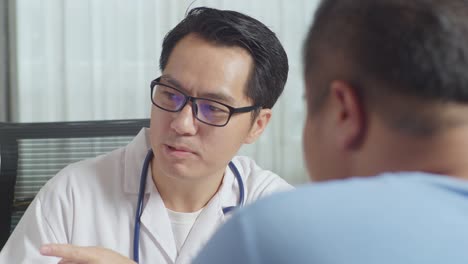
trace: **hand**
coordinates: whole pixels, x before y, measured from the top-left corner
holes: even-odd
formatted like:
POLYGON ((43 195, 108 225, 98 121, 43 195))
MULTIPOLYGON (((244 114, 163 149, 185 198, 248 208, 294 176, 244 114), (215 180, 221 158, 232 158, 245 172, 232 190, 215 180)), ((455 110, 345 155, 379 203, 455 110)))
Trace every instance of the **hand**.
POLYGON ((109 249, 98 247, 83 247, 66 244, 49 244, 41 247, 40 249, 40 253, 45 256, 53 256, 57 257, 62 258, 58 264, 102 264, 106 263, 125 264, 136 264, 135 262, 124 256, 116 252, 109 249))

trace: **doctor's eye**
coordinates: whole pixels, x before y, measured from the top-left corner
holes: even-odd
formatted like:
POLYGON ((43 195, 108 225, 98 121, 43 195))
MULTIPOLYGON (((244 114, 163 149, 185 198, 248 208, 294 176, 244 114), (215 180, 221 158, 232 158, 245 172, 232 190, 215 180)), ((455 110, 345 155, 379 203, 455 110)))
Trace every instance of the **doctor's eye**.
POLYGON ((177 99, 178 95, 173 92, 169 91, 163 91, 162 93, 165 98, 172 100, 177 99))
POLYGON ((216 102, 209 101, 205 101, 203 102, 199 102, 198 109, 199 107, 199 113, 203 116, 201 117, 210 122, 214 122, 215 124, 224 122, 229 116, 230 114, 229 108, 223 105, 216 102))
POLYGON ((167 87, 163 85, 158 85, 154 91, 153 99, 155 103, 159 106, 172 111, 172 110, 176 110, 182 105, 185 103, 186 97, 182 93, 175 89, 170 87, 167 87))
POLYGON ((214 113, 218 113, 220 114, 227 113, 229 112, 225 110, 227 109, 223 109, 214 105, 207 105, 206 108, 206 110, 211 112, 214 113))
POLYGON ((229 109, 225 106, 215 102, 207 101, 205 102, 201 102, 199 105, 199 106, 204 113, 209 114, 221 114, 219 115, 225 114, 229 114, 229 109))

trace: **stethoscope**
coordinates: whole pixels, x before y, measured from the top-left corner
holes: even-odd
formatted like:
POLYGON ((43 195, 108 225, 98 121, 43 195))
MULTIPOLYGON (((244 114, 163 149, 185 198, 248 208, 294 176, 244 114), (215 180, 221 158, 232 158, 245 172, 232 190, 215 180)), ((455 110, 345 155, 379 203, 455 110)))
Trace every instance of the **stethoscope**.
MULTIPOLYGON (((148 152, 144 161, 141 173, 139 190, 137 207, 135 219, 134 233, 133 250, 133 259, 137 264, 139 261, 139 239, 141 218, 146 182, 149 165, 154 155, 151 148, 148 152)), ((243 181, 238 170, 231 160, 228 165, 232 172, 233 172, 238 184, 239 188, 239 201, 237 206, 231 206, 222 208, 224 215, 236 208, 244 205, 244 190, 245 192, 243 181)))

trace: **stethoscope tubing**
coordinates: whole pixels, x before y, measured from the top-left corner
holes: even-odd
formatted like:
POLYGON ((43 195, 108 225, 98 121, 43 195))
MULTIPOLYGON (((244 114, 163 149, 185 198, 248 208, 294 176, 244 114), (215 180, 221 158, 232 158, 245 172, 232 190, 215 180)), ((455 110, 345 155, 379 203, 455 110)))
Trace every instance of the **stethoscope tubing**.
MULTIPOLYGON (((146 181, 149 165, 151 161, 154 156, 152 149, 150 149, 147 154, 144 161, 140 178, 139 191, 138 196, 138 200, 136 212, 134 229, 133 250, 133 260, 137 263, 139 263, 139 245, 140 227, 144 196, 146 184, 146 181)), ((228 165, 234 175, 238 183, 239 191, 239 202, 237 206, 227 207, 223 208, 223 213, 226 214, 234 209, 238 207, 242 207, 244 204, 245 189, 243 181, 241 176, 237 168, 231 160, 228 165)))

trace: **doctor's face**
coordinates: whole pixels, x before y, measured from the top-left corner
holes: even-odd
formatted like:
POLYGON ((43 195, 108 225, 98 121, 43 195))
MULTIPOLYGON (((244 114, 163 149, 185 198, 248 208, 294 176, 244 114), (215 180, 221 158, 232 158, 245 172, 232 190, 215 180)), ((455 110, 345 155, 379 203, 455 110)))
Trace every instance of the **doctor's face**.
MULTIPOLYGON (((264 128, 257 123, 265 123, 252 121, 252 112, 233 114, 225 126, 217 127, 206 124, 195 118, 193 109, 194 105, 193 101, 188 101, 180 112, 168 112, 153 105, 151 115, 151 143, 155 157, 152 164, 156 173, 164 177, 172 177, 189 180, 222 176, 228 163, 237 152, 243 143, 252 143, 264 128)), ((177 89, 185 95, 212 100, 237 108, 241 107, 252 106, 253 102, 245 95, 245 91, 253 64, 250 54, 240 47, 233 47, 221 46, 208 42, 194 34, 190 34, 179 41, 171 53, 167 65, 162 74, 160 82, 177 89)), ((202 107, 202 102, 198 102, 199 119, 208 111, 213 111, 212 106, 202 107)), ((174 102, 173 98, 174 94, 164 90, 162 94, 168 94, 174 102)), ((259 118, 265 118, 270 116, 261 114, 259 118)))

